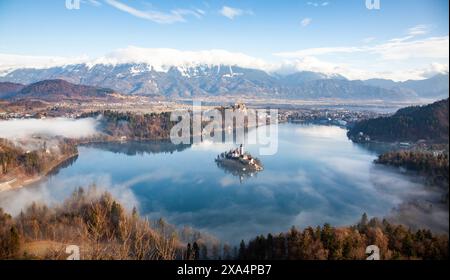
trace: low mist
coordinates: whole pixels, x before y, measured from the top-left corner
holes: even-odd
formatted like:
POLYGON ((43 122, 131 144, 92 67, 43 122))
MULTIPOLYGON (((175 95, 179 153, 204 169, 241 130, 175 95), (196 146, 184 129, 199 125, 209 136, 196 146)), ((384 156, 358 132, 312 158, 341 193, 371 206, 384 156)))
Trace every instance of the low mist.
POLYGON ((55 136, 59 136, 67 138, 82 138, 92 136, 97 133, 96 127, 97 121, 92 118, 79 119, 57 118, 51 119, 25 119, 0 121, 0 138, 5 138, 10 140, 23 139, 31 137, 35 135, 55 136))

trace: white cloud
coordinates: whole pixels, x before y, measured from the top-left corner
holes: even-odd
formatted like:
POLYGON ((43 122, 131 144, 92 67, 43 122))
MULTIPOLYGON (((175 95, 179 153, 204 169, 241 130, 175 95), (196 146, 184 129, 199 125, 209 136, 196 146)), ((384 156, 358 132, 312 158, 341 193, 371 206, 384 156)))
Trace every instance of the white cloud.
POLYGON ((184 67, 200 65, 237 65, 244 67, 259 69, 267 69, 268 63, 261 59, 255 58, 242 53, 236 53, 223 50, 184 51, 175 49, 159 48, 153 49, 131 46, 126 48, 117 50, 107 55, 91 61, 90 64, 111 64, 113 65, 127 63, 145 63, 153 66, 156 71, 166 71, 169 67, 174 66, 184 67))
POLYGON ((423 69, 421 69, 421 73, 420 74, 422 77, 429 78, 434 76, 438 74, 447 73, 448 75, 449 71, 449 66, 448 64, 432 63, 429 66, 423 69))
POLYGON ((380 55, 383 60, 404 60, 416 57, 425 58, 444 58, 448 57, 449 47, 449 39, 448 35, 443 37, 433 37, 421 40, 409 41, 405 41, 391 40, 386 43, 380 44, 370 47, 366 46, 352 47, 333 47, 313 48, 290 52, 285 52, 277 53, 274 55, 287 58, 320 55, 327 55, 343 53, 368 53, 380 55))
POLYGON ((277 65, 273 67, 272 71, 283 74, 289 74, 300 71, 305 71, 318 72, 330 75, 336 74, 338 73, 344 76, 348 77, 351 71, 347 69, 349 65, 341 64, 337 64, 323 61, 313 56, 304 56, 302 57, 286 60, 277 65))
MULTIPOLYGON (((321 55, 345 53, 360 53, 364 52, 381 55, 384 60, 403 60, 415 57, 428 58, 448 58, 449 46, 449 35, 440 37, 431 37, 419 40, 413 40, 415 37, 427 34, 429 29, 427 25, 421 24, 408 29, 405 36, 398 38, 394 38, 389 40, 385 43, 371 47, 365 46, 339 47, 329 47, 313 48, 290 52, 275 53, 275 55, 283 57, 299 57, 317 55, 321 55)), ((369 37, 362 40, 363 44, 367 44, 374 41, 376 37, 369 37)), ((312 19, 308 18, 302 19, 302 26, 306 26, 310 24, 312 19)))
POLYGON ((107 4, 108 4, 117 9, 127 13, 136 17, 152 21, 156 23, 163 24, 169 24, 186 21, 186 16, 194 16, 200 19, 203 15, 202 10, 198 10, 180 9, 171 10, 170 12, 163 12, 155 10, 151 10, 145 11, 134 8, 116 0, 105 0, 107 4))
POLYGON ((301 22, 302 27, 305 27, 311 24, 312 20, 311 18, 304 18, 301 22))
MULTIPOLYGON (((435 74, 448 72, 449 46, 449 36, 415 39, 415 36, 420 33, 421 28, 414 27, 407 32, 415 35, 409 35, 405 38, 399 38, 368 45, 363 43, 356 46, 345 46, 309 48, 292 51, 273 53, 275 60, 269 62, 259 58, 240 53, 217 49, 210 50, 190 51, 162 48, 143 48, 132 46, 114 51, 103 56, 91 59, 86 56, 76 57, 67 57, 25 56, 0 53, 0 76, 5 75, 15 69, 20 68, 44 68, 85 63, 89 68, 97 64, 116 65, 130 63, 144 63, 149 65, 155 70, 164 72, 173 67, 189 67, 203 65, 229 65, 287 74, 297 71, 311 71, 329 74, 339 74, 351 79, 385 78, 400 81, 411 79, 422 79, 427 78, 435 74)), ((373 38, 369 37, 364 42, 372 42, 373 38)))
POLYGON ((287 58, 301 58, 307 56, 325 55, 327 54, 348 53, 352 53, 361 51, 363 49, 356 47, 323 47, 319 48, 312 48, 306 49, 290 52, 283 52, 273 54, 276 56, 287 58))
POLYGON ((307 2, 308 7, 309 6, 318 7, 324 7, 329 5, 331 3, 327 2, 307 2))
POLYGON ((319 3, 315 2, 307 2, 307 5, 317 7, 319 6, 319 3))
POLYGON ((82 2, 87 2, 89 4, 93 6, 98 7, 102 5, 100 1, 96 0, 86 0, 82 2))
POLYGON ((375 78, 391 79, 395 81, 418 80, 429 78, 440 73, 449 73, 449 68, 448 64, 432 63, 421 67, 411 68, 407 67, 393 68, 388 65, 381 65, 384 67, 372 69, 364 67, 364 65, 354 65, 347 63, 335 63, 328 61, 319 59, 313 56, 306 56, 308 57, 297 58, 284 61, 278 68, 274 68, 274 71, 283 74, 287 74, 299 71, 308 71, 324 73, 331 76, 335 74, 339 74, 351 80, 365 80, 375 78))
POLYGON ((218 49, 194 51, 186 51, 174 49, 162 48, 143 48, 132 46, 116 50, 100 57, 94 58, 90 58, 86 56, 78 57, 61 57, 39 56, 28 56, 0 53, 0 76, 5 75, 14 70, 20 68, 35 68, 44 69, 75 64, 85 64, 90 67, 97 64, 114 65, 129 63, 144 63, 150 65, 157 71, 167 71, 171 66, 180 67, 185 67, 201 65, 227 65, 266 70, 270 68, 270 64, 263 60, 241 53, 227 51, 218 49))
POLYGON ((395 81, 418 80, 429 78, 438 74, 448 74, 449 70, 448 64, 442 64, 433 62, 423 67, 409 68, 407 67, 398 69, 394 69, 390 71, 365 71, 360 74, 354 73, 353 77, 361 79, 381 78, 390 79, 395 81))
POLYGON ((362 45, 358 46, 346 46, 311 48, 303 49, 295 51, 274 53, 274 55, 288 60, 298 68, 303 67, 310 70, 316 69, 322 72, 326 72, 339 70, 339 73, 351 79, 382 78, 387 78, 399 81, 411 79, 421 79, 429 77, 433 73, 441 73, 448 69, 449 49, 449 36, 423 38, 419 39, 415 37, 428 33, 426 25, 418 25, 407 30, 407 35, 399 38, 395 38, 379 44, 368 46, 375 38, 371 37, 364 39, 362 45))
POLYGON ((368 51, 381 55, 382 59, 387 60, 405 60, 413 58, 448 58, 449 48, 449 39, 448 35, 443 37, 432 37, 425 39, 421 40, 409 41, 398 41, 390 42, 373 47, 368 49, 368 51))
POLYGON ((0 53, 0 76, 7 73, 12 70, 19 68, 37 68, 44 69, 52 67, 74 64, 85 63, 90 59, 86 56, 74 57, 67 57, 45 56, 28 56, 24 55, 4 54, 0 53))
POLYGON ((232 20, 236 17, 239 16, 241 16, 243 13, 244 12, 240 9, 229 7, 224 5, 220 11, 221 14, 226 17, 232 20))
POLYGON ((206 13, 204 10, 200 9, 195 9, 196 12, 201 15, 205 15, 206 13))
POLYGON ((398 38, 394 38, 388 41, 388 42, 395 43, 399 43, 407 41, 412 39, 418 36, 427 34, 429 31, 429 27, 426 25, 420 24, 422 25, 417 25, 408 29, 405 36, 398 38))
POLYGON ((428 33, 428 26, 426 25, 418 25, 408 29, 408 35, 413 36, 424 35, 428 33))

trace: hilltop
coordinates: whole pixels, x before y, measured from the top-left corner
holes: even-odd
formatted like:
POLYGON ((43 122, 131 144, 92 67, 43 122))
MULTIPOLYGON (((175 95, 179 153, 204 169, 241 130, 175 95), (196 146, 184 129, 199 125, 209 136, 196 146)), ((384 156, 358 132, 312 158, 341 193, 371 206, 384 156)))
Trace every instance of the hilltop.
POLYGON ((75 84, 59 79, 53 80, 44 80, 25 86, 25 85, 10 83, 0 83, 0 95, 9 100, 35 100, 52 102, 71 101, 80 101, 96 99, 109 99, 114 98, 117 93, 111 89, 75 84))
POLYGON ((449 98, 424 106, 414 106, 401 109, 391 116, 361 121, 353 126, 347 134, 353 140, 357 142, 361 141, 361 136, 368 137, 373 141, 392 142, 416 142, 420 140, 425 140, 434 143, 448 144, 449 138, 449 98))
POLYGON ((6 98, 13 94, 17 93, 25 87, 25 85, 17 83, 5 82, 0 82, 0 98, 6 98))

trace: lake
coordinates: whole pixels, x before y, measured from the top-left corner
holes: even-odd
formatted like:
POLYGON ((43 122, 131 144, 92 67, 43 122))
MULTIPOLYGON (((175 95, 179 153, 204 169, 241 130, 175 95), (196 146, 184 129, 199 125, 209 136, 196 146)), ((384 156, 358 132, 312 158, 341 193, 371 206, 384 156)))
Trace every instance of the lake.
MULTIPOLYGON (((303 227, 321 225, 328 223, 334 226, 354 225, 365 211, 370 216, 384 217, 392 214, 392 209, 411 201, 424 201, 431 203, 439 199, 440 193, 426 190, 417 178, 401 174, 399 170, 373 164, 379 151, 355 144, 348 140, 345 129, 329 126, 281 124, 279 128, 279 150, 274 156, 258 156, 264 164, 264 170, 256 174, 238 174, 218 166, 214 160, 218 154, 236 146, 232 143, 204 143, 186 146, 176 146, 166 141, 148 142, 93 144, 79 147, 79 157, 38 185, 0 194, 0 207, 13 214, 19 213, 20 209, 34 200, 50 204, 63 201, 76 187, 96 184, 98 188, 108 190, 129 209, 136 205, 141 214, 153 219, 162 217, 176 226, 189 226, 211 234, 226 242, 236 244, 242 239, 248 239, 257 235, 286 231, 292 226, 303 227)), ((448 230, 448 210, 436 216, 432 213, 425 217, 425 221, 441 220, 446 215, 447 223, 442 226, 448 230)), ((256 156, 258 145, 252 145, 245 148, 256 156)))

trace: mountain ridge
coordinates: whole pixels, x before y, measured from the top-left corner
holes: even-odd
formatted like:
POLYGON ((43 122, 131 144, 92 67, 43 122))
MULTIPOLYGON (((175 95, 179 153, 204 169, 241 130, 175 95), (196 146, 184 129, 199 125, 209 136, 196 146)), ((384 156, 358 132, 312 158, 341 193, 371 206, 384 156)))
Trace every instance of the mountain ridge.
POLYGON ((25 87, 25 85, 17 83, 7 82, 0 82, 0 98, 7 98, 11 95, 16 93, 21 90, 25 87))
POLYGON ((93 65, 79 64, 43 69, 18 69, 0 77, 0 82, 13 82, 25 84, 51 79, 62 79, 72 83, 112 89, 125 94, 188 98, 194 97, 230 95, 257 97, 277 97, 291 99, 318 99, 322 98, 353 99, 401 100, 402 101, 422 98, 435 99, 448 96, 448 84, 445 79, 449 80, 447 73, 437 87, 434 79, 401 83, 380 79, 363 81, 349 80, 342 76, 306 71, 301 71, 285 75, 277 74, 272 74, 262 70, 226 65, 201 65, 194 67, 170 67, 161 72, 148 64, 136 64, 130 63, 116 65, 97 64, 93 65))
MULTIPOLYGON (((110 89, 94 87, 90 86, 73 84, 61 79, 54 79, 52 80, 45 80, 27 85, 16 84, 17 92, 10 92, 6 99, 15 100, 35 99, 45 101, 49 101, 76 100, 85 100, 95 98, 103 99, 110 98, 116 92, 110 89)), ((0 83, 0 89, 4 87, 6 83, 0 83)))
POLYGON ((403 88, 405 90, 409 90, 416 93, 419 96, 424 98, 431 97, 442 99, 448 96, 449 86, 449 74, 440 73, 433 76, 427 79, 423 80, 408 80, 404 82, 395 82, 391 80, 381 79, 372 79, 364 81, 367 85, 377 86, 382 87, 388 89, 403 88))

